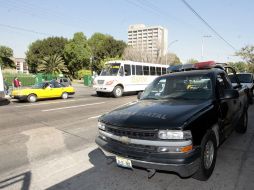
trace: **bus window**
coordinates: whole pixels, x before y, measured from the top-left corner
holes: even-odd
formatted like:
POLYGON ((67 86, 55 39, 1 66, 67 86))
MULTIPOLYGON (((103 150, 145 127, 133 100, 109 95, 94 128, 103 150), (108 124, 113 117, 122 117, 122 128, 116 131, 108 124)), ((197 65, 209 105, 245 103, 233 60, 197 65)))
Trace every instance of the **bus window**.
POLYGON ((150 75, 156 75, 155 68, 156 67, 150 67, 150 75))
POLYGON ((131 68, 129 64, 124 64, 124 68, 125 76, 127 76, 131 75, 131 68))
POLYGON ((136 75, 135 69, 135 65, 132 65, 132 75, 136 75))
POLYGON ((159 75, 160 77, 161 73, 161 67, 156 67, 156 71, 157 75, 159 75))
POLYGON ((166 68, 162 68, 162 75, 166 74, 166 68))
POLYGON ((142 66, 136 65, 136 75, 143 75, 143 73, 142 66))
POLYGON ((144 75, 149 75, 149 66, 143 66, 144 75))

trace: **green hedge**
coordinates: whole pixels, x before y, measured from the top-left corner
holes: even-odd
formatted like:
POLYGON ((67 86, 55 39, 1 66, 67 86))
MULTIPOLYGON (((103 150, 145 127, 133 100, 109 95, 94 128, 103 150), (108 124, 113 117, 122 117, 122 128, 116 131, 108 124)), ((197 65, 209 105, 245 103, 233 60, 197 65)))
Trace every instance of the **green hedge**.
POLYGON ((18 77, 18 78, 21 82, 23 87, 24 86, 31 86, 35 84, 36 82, 36 77, 34 75, 28 74, 17 74, 7 73, 3 73, 3 76, 5 80, 9 85, 10 86, 12 86, 14 78, 14 77, 18 77))

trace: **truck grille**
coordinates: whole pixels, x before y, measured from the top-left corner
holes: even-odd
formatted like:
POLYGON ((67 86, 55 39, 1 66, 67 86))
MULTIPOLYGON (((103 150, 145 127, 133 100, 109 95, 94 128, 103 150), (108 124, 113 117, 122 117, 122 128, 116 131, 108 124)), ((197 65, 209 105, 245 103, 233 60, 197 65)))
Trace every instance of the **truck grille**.
POLYGON ((125 144, 121 142, 117 141, 113 139, 109 139, 111 140, 108 140, 108 142, 112 143, 118 146, 120 146, 127 149, 129 148, 133 150, 134 151, 140 152, 151 153, 157 153, 157 148, 154 146, 141 145, 131 144, 125 144))
POLYGON ((97 80, 97 83, 100 84, 104 84, 104 80, 97 80))
POLYGON ((127 128, 120 128, 108 125, 106 125, 106 131, 112 134, 119 136, 126 136, 130 138, 139 139, 148 140, 152 140, 157 139, 158 130, 143 130, 127 128))

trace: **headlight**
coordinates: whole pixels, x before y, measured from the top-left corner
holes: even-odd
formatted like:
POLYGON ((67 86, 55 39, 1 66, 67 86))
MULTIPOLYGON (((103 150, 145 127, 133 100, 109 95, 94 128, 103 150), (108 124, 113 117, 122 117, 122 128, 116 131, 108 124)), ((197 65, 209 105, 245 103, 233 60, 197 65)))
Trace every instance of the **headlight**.
POLYGON ((158 137, 161 139, 169 139, 176 140, 176 139, 180 140, 183 139, 181 140, 186 139, 191 139, 192 137, 191 131, 187 131, 173 130, 160 130, 158 133, 158 137))
POLYGON ((98 122, 98 125, 97 125, 99 129, 104 130, 105 130, 105 124, 101 122, 98 122))

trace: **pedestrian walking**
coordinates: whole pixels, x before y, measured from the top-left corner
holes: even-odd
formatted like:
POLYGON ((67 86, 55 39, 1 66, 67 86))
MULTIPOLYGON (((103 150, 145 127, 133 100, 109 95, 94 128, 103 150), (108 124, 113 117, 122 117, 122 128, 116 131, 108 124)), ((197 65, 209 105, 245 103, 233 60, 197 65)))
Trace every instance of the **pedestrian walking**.
POLYGON ((5 79, 4 80, 4 90, 6 95, 10 94, 9 93, 9 86, 5 79))
POLYGON ((19 88, 21 85, 21 83, 17 77, 15 77, 13 81, 13 84, 14 88, 19 88))

